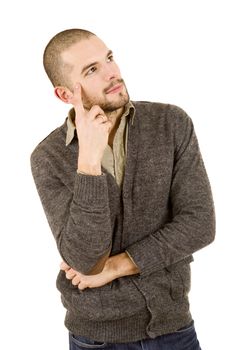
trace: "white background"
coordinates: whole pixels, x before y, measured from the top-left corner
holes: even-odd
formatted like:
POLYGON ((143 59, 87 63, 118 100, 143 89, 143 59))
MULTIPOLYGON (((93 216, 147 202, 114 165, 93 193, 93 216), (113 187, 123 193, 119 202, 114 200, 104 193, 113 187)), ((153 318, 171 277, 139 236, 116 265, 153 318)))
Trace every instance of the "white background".
POLYGON ((217 222, 217 233, 215 243, 195 254, 195 261, 192 265, 193 279, 191 297, 191 307, 198 334, 203 350, 232 349, 231 335, 232 331, 232 237, 233 233, 232 224, 232 153, 233 149, 232 136, 232 94, 233 70, 232 39, 233 27, 231 1, 180 0, 88 1, 51 0, 43 1, 8 1, 0 8, 1 62, 0 66, 1 120, 1 230, 0 252, 1 262, 0 311, 1 323, 0 349, 52 349, 61 350, 68 349, 67 332, 63 324, 65 310, 61 306, 59 293, 54 285, 60 261, 54 240, 48 226, 31 176, 29 158, 32 151, 39 141, 64 121, 68 108, 54 97, 52 87, 43 70, 42 63, 43 49, 52 36, 62 30, 74 27, 89 29, 101 37, 114 52, 132 99, 173 103, 185 109, 193 120, 212 187, 215 201, 217 222))

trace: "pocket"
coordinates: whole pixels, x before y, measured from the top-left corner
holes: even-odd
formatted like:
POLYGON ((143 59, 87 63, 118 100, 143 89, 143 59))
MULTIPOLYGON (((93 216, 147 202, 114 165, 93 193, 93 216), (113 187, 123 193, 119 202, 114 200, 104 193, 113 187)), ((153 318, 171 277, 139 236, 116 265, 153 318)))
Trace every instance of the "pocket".
MULTIPOLYGON (((70 342, 71 344, 77 346, 75 349, 101 349, 106 347, 107 345, 108 344, 104 342, 100 342, 89 339, 82 336, 76 336, 71 333, 69 334, 70 342)), ((71 350, 75 350, 72 348, 71 346, 71 350)))
POLYGON ((191 331, 194 329, 194 321, 193 321, 188 325, 187 326, 180 328, 182 329, 178 329, 175 333, 183 333, 191 331))
POLYGON ((164 336, 164 343, 166 343, 167 348, 170 349, 175 349, 173 348, 188 350, 201 350, 199 342, 197 338, 197 335, 195 329, 193 321, 192 323, 176 331, 176 332, 165 335, 164 336))
POLYGON ((72 303, 75 310, 81 317, 95 321, 107 321, 131 316, 141 311, 145 306, 145 301, 143 297, 131 280, 127 276, 113 281, 112 283, 99 288, 87 289, 81 292, 78 290, 72 292, 72 303))
POLYGON ((77 287, 72 293, 72 303, 74 311, 79 314, 79 316, 85 319, 97 320, 101 320, 102 316, 103 318, 103 313, 101 300, 100 295, 100 288, 88 288, 82 291, 80 291, 77 287))

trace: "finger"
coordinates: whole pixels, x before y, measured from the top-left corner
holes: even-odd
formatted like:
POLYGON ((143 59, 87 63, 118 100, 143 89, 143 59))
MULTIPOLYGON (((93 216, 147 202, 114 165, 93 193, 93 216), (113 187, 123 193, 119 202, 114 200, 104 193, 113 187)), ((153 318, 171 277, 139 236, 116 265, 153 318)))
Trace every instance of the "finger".
POLYGON ((108 133, 110 133, 111 129, 112 129, 112 125, 113 125, 111 121, 108 119, 109 120, 104 123, 103 124, 105 128, 106 128, 108 133))
POLYGON ((100 123, 104 123, 108 121, 108 117, 105 115, 99 114, 96 118, 96 120, 100 123))
POLYGON ((78 285, 78 289, 81 290, 83 290, 89 287, 87 285, 85 282, 81 281, 78 285))
POLYGON ((74 91, 71 103, 72 103, 75 109, 77 115, 83 115, 85 111, 83 104, 82 97, 81 86, 80 84, 76 84, 74 88, 74 91))
POLYGON ((63 260, 60 265, 60 269, 64 271, 67 271, 65 270, 70 269, 70 267, 67 263, 66 264, 63 260))
POLYGON ((80 282, 80 277, 77 273, 76 275, 72 280, 72 284, 75 286, 79 284, 80 282))
POLYGON ((105 116, 105 114, 103 110, 97 105, 93 105, 95 106, 92 106, 87 115, 89 116, 87 117, 91 120, 94 120, 101 115, 104 116, 105 116))
POLYGON ((66 278, 69 279, 73 279, 76 275, 76 271, 72 270, 74 269, 68 269, 70 270, 66 271, 66 278))

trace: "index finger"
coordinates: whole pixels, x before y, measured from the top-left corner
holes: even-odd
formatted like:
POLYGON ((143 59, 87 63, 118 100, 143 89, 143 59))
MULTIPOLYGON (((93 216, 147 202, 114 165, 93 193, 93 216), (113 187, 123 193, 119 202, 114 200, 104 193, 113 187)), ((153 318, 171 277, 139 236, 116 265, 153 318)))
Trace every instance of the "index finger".
POLYGON ((73 98, 72 99, 72 103, 78 115, 83 113, 85 110, 83 105, 82 98, 81 85, 78 83, 77 83, 74 88, 73 98))
POLYGON ((60 265, 60 269, 64 271, 69 270, 71 268, 68 264, 63 261, 62 261, 60 265))

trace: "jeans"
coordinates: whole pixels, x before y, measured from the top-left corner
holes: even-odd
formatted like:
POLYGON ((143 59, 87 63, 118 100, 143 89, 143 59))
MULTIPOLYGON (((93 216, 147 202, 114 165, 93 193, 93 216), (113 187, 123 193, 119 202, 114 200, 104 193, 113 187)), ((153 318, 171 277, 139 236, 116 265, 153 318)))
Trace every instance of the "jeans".
POLYGON ((111 350, 201 350, 197 337, 193 321, 191 324, 173 333, 168 334, 157 337, 154 339, 151 338, 139 341, 128 343, 104 343, 94 341, 80 336, 76 336, 70 333, 69 338, 70 350, 98 349, 111 350))

